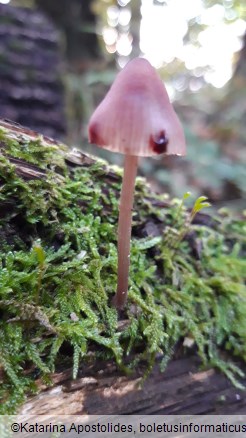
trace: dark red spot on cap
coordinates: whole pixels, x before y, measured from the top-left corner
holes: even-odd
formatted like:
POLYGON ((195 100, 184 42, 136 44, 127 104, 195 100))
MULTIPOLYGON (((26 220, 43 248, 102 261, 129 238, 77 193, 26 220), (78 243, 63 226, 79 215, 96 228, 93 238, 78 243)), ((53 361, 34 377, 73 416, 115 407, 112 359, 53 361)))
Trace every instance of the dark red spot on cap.
POLYGON ((89 142, 97 145, 98 146, 104 146, 105 144, 105 143, 100 135, 99 131, 99 127, 98 124, 94 123, 95 124, 90 124, 88 132, 89 134, 89 142))
POLYGON ((167 138, 164 130, 163 130, 156 136, 150 136, 149 144, 152 150, 157 154, 161 154, 167 152, 167 146, 169 141, 168 138, 167 138))

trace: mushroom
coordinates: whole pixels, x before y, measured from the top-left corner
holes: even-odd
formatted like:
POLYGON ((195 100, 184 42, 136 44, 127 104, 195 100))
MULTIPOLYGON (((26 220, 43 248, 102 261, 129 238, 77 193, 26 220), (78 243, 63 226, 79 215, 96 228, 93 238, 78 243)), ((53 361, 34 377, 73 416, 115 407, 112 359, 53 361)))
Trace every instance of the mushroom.
POLYGON ((127 64, 117 76, 106 96, 93 113, 89 122, 89 142, 113 152, 117 152, 125 155, 124 170, 119 210, 118 237, 118 277, 117 292, 112 302, 118 310, 124 308, 127 300, 130 257, 131 224, 135 182, 139 157, 153 156, 162 154, 185 155, 186 150, 184 133, 177 116, 170 102, 164 85, 157 73, 148 61, 142 58, 135 58, 127 64))

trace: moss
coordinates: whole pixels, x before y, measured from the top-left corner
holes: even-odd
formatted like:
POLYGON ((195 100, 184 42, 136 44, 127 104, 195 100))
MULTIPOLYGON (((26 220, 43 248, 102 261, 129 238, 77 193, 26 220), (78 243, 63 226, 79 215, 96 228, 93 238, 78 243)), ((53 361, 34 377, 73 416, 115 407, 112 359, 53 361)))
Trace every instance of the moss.
POLYGON ((193 235, 200 249, 196 258, 187 239, 181 240, 189 213, 181 203, 176 200, 167 204, 163 196, 151 194, 142 179, 137 180, 131 261, 129 300, 124 317, 128 322, 123 330, 119 327, 117 311, 109 305, 117 285, 117 245, 116 238, 120 179, 106 163, 98 162, 78 167, 66 167, 66 150, 43 139, 2 130, 0 132, 0 144, 4 145, 0 159, 0 261, 1 265, 0 278, 0 361, 3 372, 0 393, 1 404, 0 413, 13 413, 26 394, 35 390, 35 378, 40 374, 44 380, 55 370, 58 364, 73 356, 73 377, 77 374, 81 360, 85 361, 93 355, 96 359, 113 358, 119 366, 134 369, 139 360, 146 359, 146 373, 151 367, 158 352, 163 355, 162 369, 172 356, 177 342, 186 338, 193 340, 204 365, 219 367, 237 384, 236 376, 242 374, 232 361, 233 356, 246 360, 246 292, 242 277, 246 270, 242 255, 246 235, 244 221, 226 214, 217 217, 213 228, 197 225, 189 225, 189 235, 193 235), (16 163, 11 157, 31 163, 42 171, 40 178, 25 178, 16 171, 16 163), (152 234, 140 232, 151 218, 160 232, 152 234), (230 352, 230 361, 224 354, 230 352))

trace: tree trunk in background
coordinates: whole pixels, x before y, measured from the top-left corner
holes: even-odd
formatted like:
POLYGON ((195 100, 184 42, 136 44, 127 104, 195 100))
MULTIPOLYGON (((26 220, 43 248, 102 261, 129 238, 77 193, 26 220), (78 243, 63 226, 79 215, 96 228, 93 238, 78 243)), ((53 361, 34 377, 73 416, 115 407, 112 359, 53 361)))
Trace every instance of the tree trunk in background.
POLYGON ((64 106, 64 93, 62 81, 62 74, 59 35, 51 22, 43 14, 32 9, 26 8, 13 7, 8 5, 0 4, 0 81, 1 85, 0 98, 0 117, 7 118, 36 130, 43 134, 56 138, 60 138, 64 136, 66 129, 64 106))
POLYGON ((131 31, 133 38, 133 46, 131 56, 131 58, 138 57, 140 53, 140 35, 141 15, 141 0, 133 0, 130 4, 132 16, 131 21, 131 31))
POLYGON ((215 112, 210 117, 210 121, 213 128, 215 137, 221 143, 221 148, 225 154, 231 158, 243 163, 245 159, 244 152, 246 133, 246 32, 243 38, 243 47, 239 53, 234 73, 227 86, 228 91, 222 101, 218 105, 215 112))
POLYGON ((235 71, 232 80, 239 77, 243 77, 246 78, 246 34, 245 32, 243 39, 243 46, 240 52, 239 53, 239 57, 237 62, 235 71))
POLYGON ((64 56, 66 64, 66 74, 65 78, 67 86, 66 88, 67 108, 67 133, 66 142, 71 145, 80 145, 85 125, 88 119, 88 112, 91 113, 91 109, 92 91, 88 85, 87 76, 92 71, 104 68, 105 61, 101 49, 96 32, 97 17, 93 9, 93 0, 35 0, 35 3, 47 16, 51 18, 56 27, 61 31, 64 48, 64 56))
POLYGON ((92 6, 93 0, 36 0, 37 6, 45 12, 53 21, 56 25, 65 35, 65 50, 68 61, 72 69, 84 71, 89 68, 90 62, 101 58, 101 52, 98 42, 98 38, 95 32, 96 26, 96 16, 94 15, 92 6))

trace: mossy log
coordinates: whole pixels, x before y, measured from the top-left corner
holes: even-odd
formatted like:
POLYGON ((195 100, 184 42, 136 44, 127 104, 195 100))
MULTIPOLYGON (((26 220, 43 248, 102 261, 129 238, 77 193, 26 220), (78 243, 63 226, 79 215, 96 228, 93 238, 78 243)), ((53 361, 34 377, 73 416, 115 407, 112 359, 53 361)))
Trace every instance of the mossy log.
POLYGON ((243 386, 246 382, 243 372, 246 353, 246 293, 244 285, 245 262, 243 258, 245 231, 243 217, 233 217, 228 210, 209 216, 199 212, 190 224, 190 212, 179 200, 169 200, 164 196, 153 193, 142 178, 137 179, 134 210, 129 299, 126 309, 119 314, 111 305, 111 299, 115 291, 117 270, 117 241, 116 237, 121 171, 81 152, 68 149, 54 141, 13 123, 1 120, 0 125, 0 368, 0 413, 13 413, 17 408, 21 413, 40 414, 54 413, 73 414, 166 414, 245 413, 246 398, 243 386))

